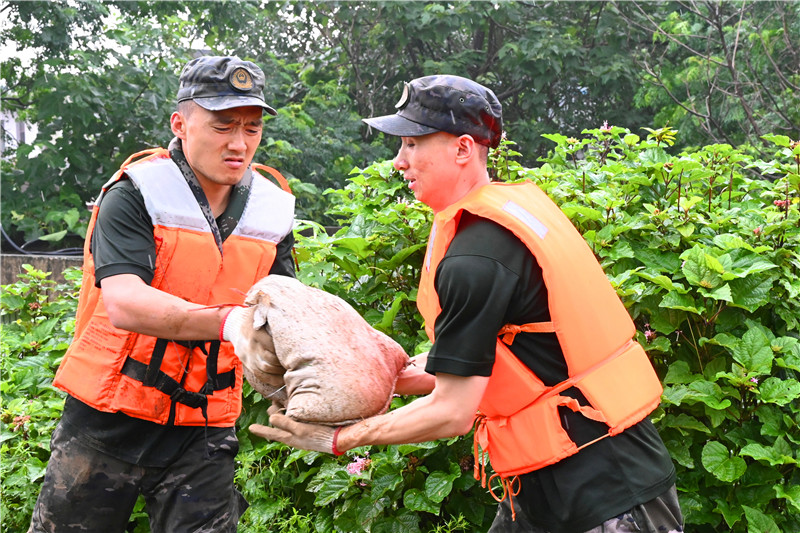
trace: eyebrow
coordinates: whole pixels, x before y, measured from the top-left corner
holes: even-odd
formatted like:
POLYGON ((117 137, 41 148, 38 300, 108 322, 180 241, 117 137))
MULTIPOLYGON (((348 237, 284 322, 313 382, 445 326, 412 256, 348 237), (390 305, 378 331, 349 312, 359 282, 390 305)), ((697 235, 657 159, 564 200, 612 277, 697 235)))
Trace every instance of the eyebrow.
POLYGON ((221 114, 215 114, 215 119, 214 117, 213 122, 220 124, 224 124, 243 123, 246 125, 255 126, 263 126, 263 117, 259 117, 249 121, 242 121, 238 115, 232 114, 227 114, 223 113, 221 114))

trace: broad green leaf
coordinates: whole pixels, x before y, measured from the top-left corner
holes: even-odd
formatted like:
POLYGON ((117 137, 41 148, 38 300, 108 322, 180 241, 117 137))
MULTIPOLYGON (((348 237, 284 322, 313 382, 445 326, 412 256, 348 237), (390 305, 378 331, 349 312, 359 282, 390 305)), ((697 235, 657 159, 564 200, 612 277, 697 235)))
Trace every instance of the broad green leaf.
POLYGON ((770 341, 764 333, 758 328, 750 328, 743 336, 741 341, 737 342, 731 351, 733 358, 738 362, 749 372, 761 374, 768 374, 771 370, 774 357, 774 353, 771 347, 770 341))
POLYGON ((699 293, 708 298, 711 298, 718 301, 722 301, 731 302, 733 298, 729 284, 727 283, 712 290, 707 290, 701 287, 698 290, 699 293))
POLYGON ((443 499, 449 495, 452 489, 453 479, 458 476, 438 471, 434 471, 427 478, 425 482, 425 494, 432 502, 439 503, 443 501, 443 499))
POLYGON ((346 493, 351 484, 350 476, 340 467, 338 470, 334 471, 332 476, 323 480, 319 486, 315 500, 315 505, 320 506, 326 506, 342 496, 346 493))
POLYGON ((661 423, 668 427, 677 429, 684 435, 688 434, 692 431, 695 431, 707 434, 711 434, 711 430, 697 418, 690 416, 684 413, 680 413, 679 415, 668 415, 663 418, 661 423))
POLYGON ((731 403, 717 383, 701 380, 692 382, 688 387, 690 391, 686 398, 701 402, 715 410, 723 410, 729 407, 731 403))
POLYGON ((697 375, 692 373, 688 364, 684 361, 677 361, 669 365, 667 373, 663 380, 663 384, 687 384, 702 378, 697 375))
POLYGON ((729 282, 731 288, 732 300, 730 305, 742 308, 750 312, 755 312, 756 310, 770 302, 770 292, 778 276, 764 273, 760 275, 751 275, 743 279, 736 279, 729 282))
POLYGON ((748 524, 748 533, 778 533, 780 530, 774 520, 769 516, 757 509, 746 505, 742 505, 748 524))
POLYGON ((740 451, 740 455, 745 455, 751 457, 756 460, 768 462, 772 466, 787 464, 795 464, 798 462, 791 456, 792 451, 784 439, 779 438, 771 448, 758 443, 753 443, 745 445, 740 451))
POLYGON ((746 464, 744 460, 736 456, 732 456, 729 450, 721 443, 717 441, 710 441, 702 448, 701 459, 702 463, 705 469, 711 473, 717 478, 724 482, 729 483, 739 479, 744 473, 746 469, 746 464))
POLYGON ((716 287, 721 283, 724 270, 718 259, 704 252, 700 246, 696 246, 686 252, 681 257, 685 260, 682 270, 688 282, 694 285, 703 287, 707 289, 712 289, 716 287))
POLYGON ((403 503, 406 508, 412 511, 423 512, 427 512, 435 514, 439 512, 439 505, 431 500, 426 494, 418 489, 410 489, 403 494, 403 503))
POLYGON ((684 295, 687 291, 681 284, 675 283, 673 281, 670 277, 663 275, 653 275, 643 269, 635 272, 636 275, 644 279, 648 280, 662 288, 668 291, 676 291, 684 295))
POLYGON ((785 499, 796 509, 796 512, 800 512, 800 485, 792 485, 788 486, 782 485, 773 485, 777 497, 785 499))
POLYGON ((800 382, 793 379, 782 379, 775 377, 771 377, 766 379, 763 383, 759 385, 758 389, 761 395, 761 400, 765 402, 777 404, 783 406, 800 397, 800 382))
POLYGON ((671 292, 664 296, 664 297, 658 307, 680 310, 700 315, 705 311, 704 307, 698 305, 691 295, 687 294, 681 294, 677 292, 671 292))

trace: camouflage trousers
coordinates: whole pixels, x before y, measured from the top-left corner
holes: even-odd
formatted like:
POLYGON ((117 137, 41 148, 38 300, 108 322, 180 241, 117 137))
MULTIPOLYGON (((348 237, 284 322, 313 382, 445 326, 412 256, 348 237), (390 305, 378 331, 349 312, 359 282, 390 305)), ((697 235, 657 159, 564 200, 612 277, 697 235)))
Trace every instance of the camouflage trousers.
POLYGON ((209 435, 208 439, 198 439, 167 468, 143 467, 116 459, 89 447, 69 432, 69 428, 59 423, 51 440, 51 454, 42 488, 35 506, 29 533, 95 532, 124 533, 139 494, 144 496, 152 533, 205 533, 236 532, 239 518, 247 507, 247 502, 234 486, 234 459, 239 446, 233 429, 209 435))
MULTIPOLYGON (((683 532, 683 520, 678 501, 676 489, 674 485, 668 491, 648 502, 636 506, 621 515, 614 517, 584 533, 678 533, 683 532)), ((548 531, 531 524, 524 510, 514 501, 515 520, 512 520, 512 514, 509 500, 505 499, 500 503, 497 514, 488 533, 548 533, 548 531)))

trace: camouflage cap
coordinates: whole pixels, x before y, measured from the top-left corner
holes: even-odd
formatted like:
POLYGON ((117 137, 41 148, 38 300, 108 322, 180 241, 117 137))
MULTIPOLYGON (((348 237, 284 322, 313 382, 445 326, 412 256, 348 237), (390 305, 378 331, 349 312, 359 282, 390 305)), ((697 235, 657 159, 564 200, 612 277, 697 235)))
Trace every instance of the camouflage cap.
POLYGON ((191 100, 207 110, 214 111, 246 106, 260 106, 272 115, 277 115, 276 111, 266 103, 263 92, 265 80, 264 72, 254 63, 229 56, 202 56, 190 61, 184 68, 180 77, 180 84, 177 96, 177 102, 191 100))
POLYGON ((364 122, 382 132, 395 136, 414 137, 442 131, 457 135, 469 134, 479 143, 493 148, 498 147, 502 133, 502 106, 494 93, 489 89, 469 79, 452 75, 435 75, 418 78, 405 84, 404 90, 400 100, 395 106, 398 110, 396 114, 364 119, 364 122))

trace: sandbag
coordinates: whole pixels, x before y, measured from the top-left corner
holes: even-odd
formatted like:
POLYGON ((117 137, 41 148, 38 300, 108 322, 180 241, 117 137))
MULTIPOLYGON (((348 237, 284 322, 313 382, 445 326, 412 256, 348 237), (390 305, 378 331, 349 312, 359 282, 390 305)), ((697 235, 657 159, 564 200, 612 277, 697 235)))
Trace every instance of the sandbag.
POLYGON ((385 412, 389 406, 399 374, 410 360, 400 345, 386 335, 370 326, 348 303, 336 296, 286 276, 269 275, 253 285, 246 295, 245 304, 257 306, 254 315, 254 328, 266 327, 272 336, 276 357, 285 371, 282 378, 286 388, 281 390, 280 375, 274 375, 267 379, 259 379, 258 373, 245 367, 245 377, 255 390, 286 407, 286 415, 298 421, 330 425, 346 424, 385 412))

